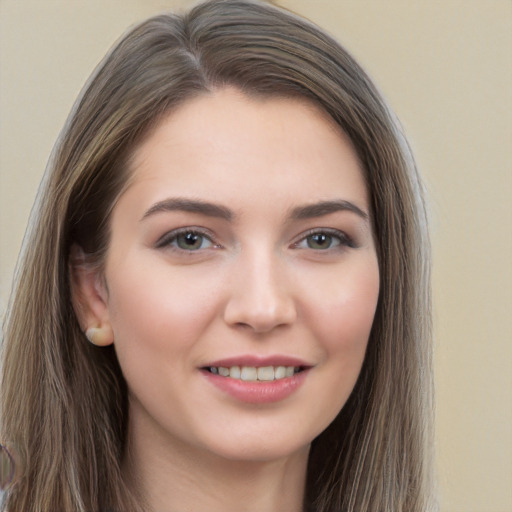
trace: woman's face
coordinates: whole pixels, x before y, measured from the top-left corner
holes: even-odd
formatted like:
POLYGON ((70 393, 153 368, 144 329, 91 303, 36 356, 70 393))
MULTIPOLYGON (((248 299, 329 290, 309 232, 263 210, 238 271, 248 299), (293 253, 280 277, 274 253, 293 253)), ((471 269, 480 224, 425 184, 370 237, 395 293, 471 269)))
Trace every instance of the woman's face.
POLYGON ((379 270, 369 217, 368 195, 358 159, 348 139, 314 105, 294 99, 252 99, 228 87, 189 101, 165 119, 137 150, 132 161, 133 181, 114 208, 111 223, 111 244, 106 259, 104 304, 106 317, 113 329, 115 347, 129 390, 131 433, 157 448, 179 446, 237 460, 270 460, 301 451, 334 419, 350 395, 362 365, 379 293, 379 270))

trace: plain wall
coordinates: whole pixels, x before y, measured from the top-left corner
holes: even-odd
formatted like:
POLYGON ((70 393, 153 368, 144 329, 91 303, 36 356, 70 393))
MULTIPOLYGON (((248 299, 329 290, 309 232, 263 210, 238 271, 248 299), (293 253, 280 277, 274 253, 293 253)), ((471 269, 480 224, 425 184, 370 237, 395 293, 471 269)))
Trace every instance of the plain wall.
MULTIPOLYGON (((410 138, 430 194, 434 256, 434 288, 437 400, 437 449, 442 512, 512 512, 512 116, 512 3, 508 0, 433 0, 425 2, 409 0, 284 0, 280 3, 316 21, 343 42, 375 79, 399 115, 410 138)), ((15 262, 36 190, 53 144, 84 81, 112 43, 130 25, 148 15, 192 2, 139 0, 0 0, 0 313, 4 315, 15 262)))

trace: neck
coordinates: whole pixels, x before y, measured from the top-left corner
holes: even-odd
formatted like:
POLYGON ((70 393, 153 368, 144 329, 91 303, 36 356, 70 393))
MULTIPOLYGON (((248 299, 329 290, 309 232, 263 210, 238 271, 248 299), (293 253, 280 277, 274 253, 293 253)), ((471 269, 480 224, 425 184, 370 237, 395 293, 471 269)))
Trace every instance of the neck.
POLYGON ((193 447, 172 443, 166 445, 165 449, 153 449, 155 444, 144 438, 130 436, 129 450, 125 463, 125 470, 129 485, 139 489, 146 502, 148 508, 153 512, 234 512, 242 511, 247 512, 302 512, 309 446, 285 457, 275 460, 255 461, 229 460, 193 447))

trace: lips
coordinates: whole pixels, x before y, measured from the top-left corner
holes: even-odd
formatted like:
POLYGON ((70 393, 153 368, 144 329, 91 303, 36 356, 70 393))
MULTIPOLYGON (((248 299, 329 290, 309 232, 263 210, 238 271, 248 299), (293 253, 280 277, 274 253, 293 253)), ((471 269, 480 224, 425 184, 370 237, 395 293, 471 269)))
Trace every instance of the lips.
POLYGON ((207 377, 208 381, 223 392, 240 401, 251 403, 265 403, 283 400, 292 394, 303 382, 312 366, 297 358, 285 356, 264 357, 252 356, 244 356, 214 361, 200 368, 203 374, 207 377))

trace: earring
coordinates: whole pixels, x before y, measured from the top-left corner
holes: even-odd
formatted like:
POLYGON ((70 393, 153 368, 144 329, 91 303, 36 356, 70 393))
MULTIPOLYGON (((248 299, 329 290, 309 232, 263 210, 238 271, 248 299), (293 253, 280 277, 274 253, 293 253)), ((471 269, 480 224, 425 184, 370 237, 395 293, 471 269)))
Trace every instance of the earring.
POLYGON ((91 327, 86 330, 85 334, 88 340, 93 344, 99 346, 105 346, 109 345, 113 342, 113 338, 111 329, 107 327, 91 327))

